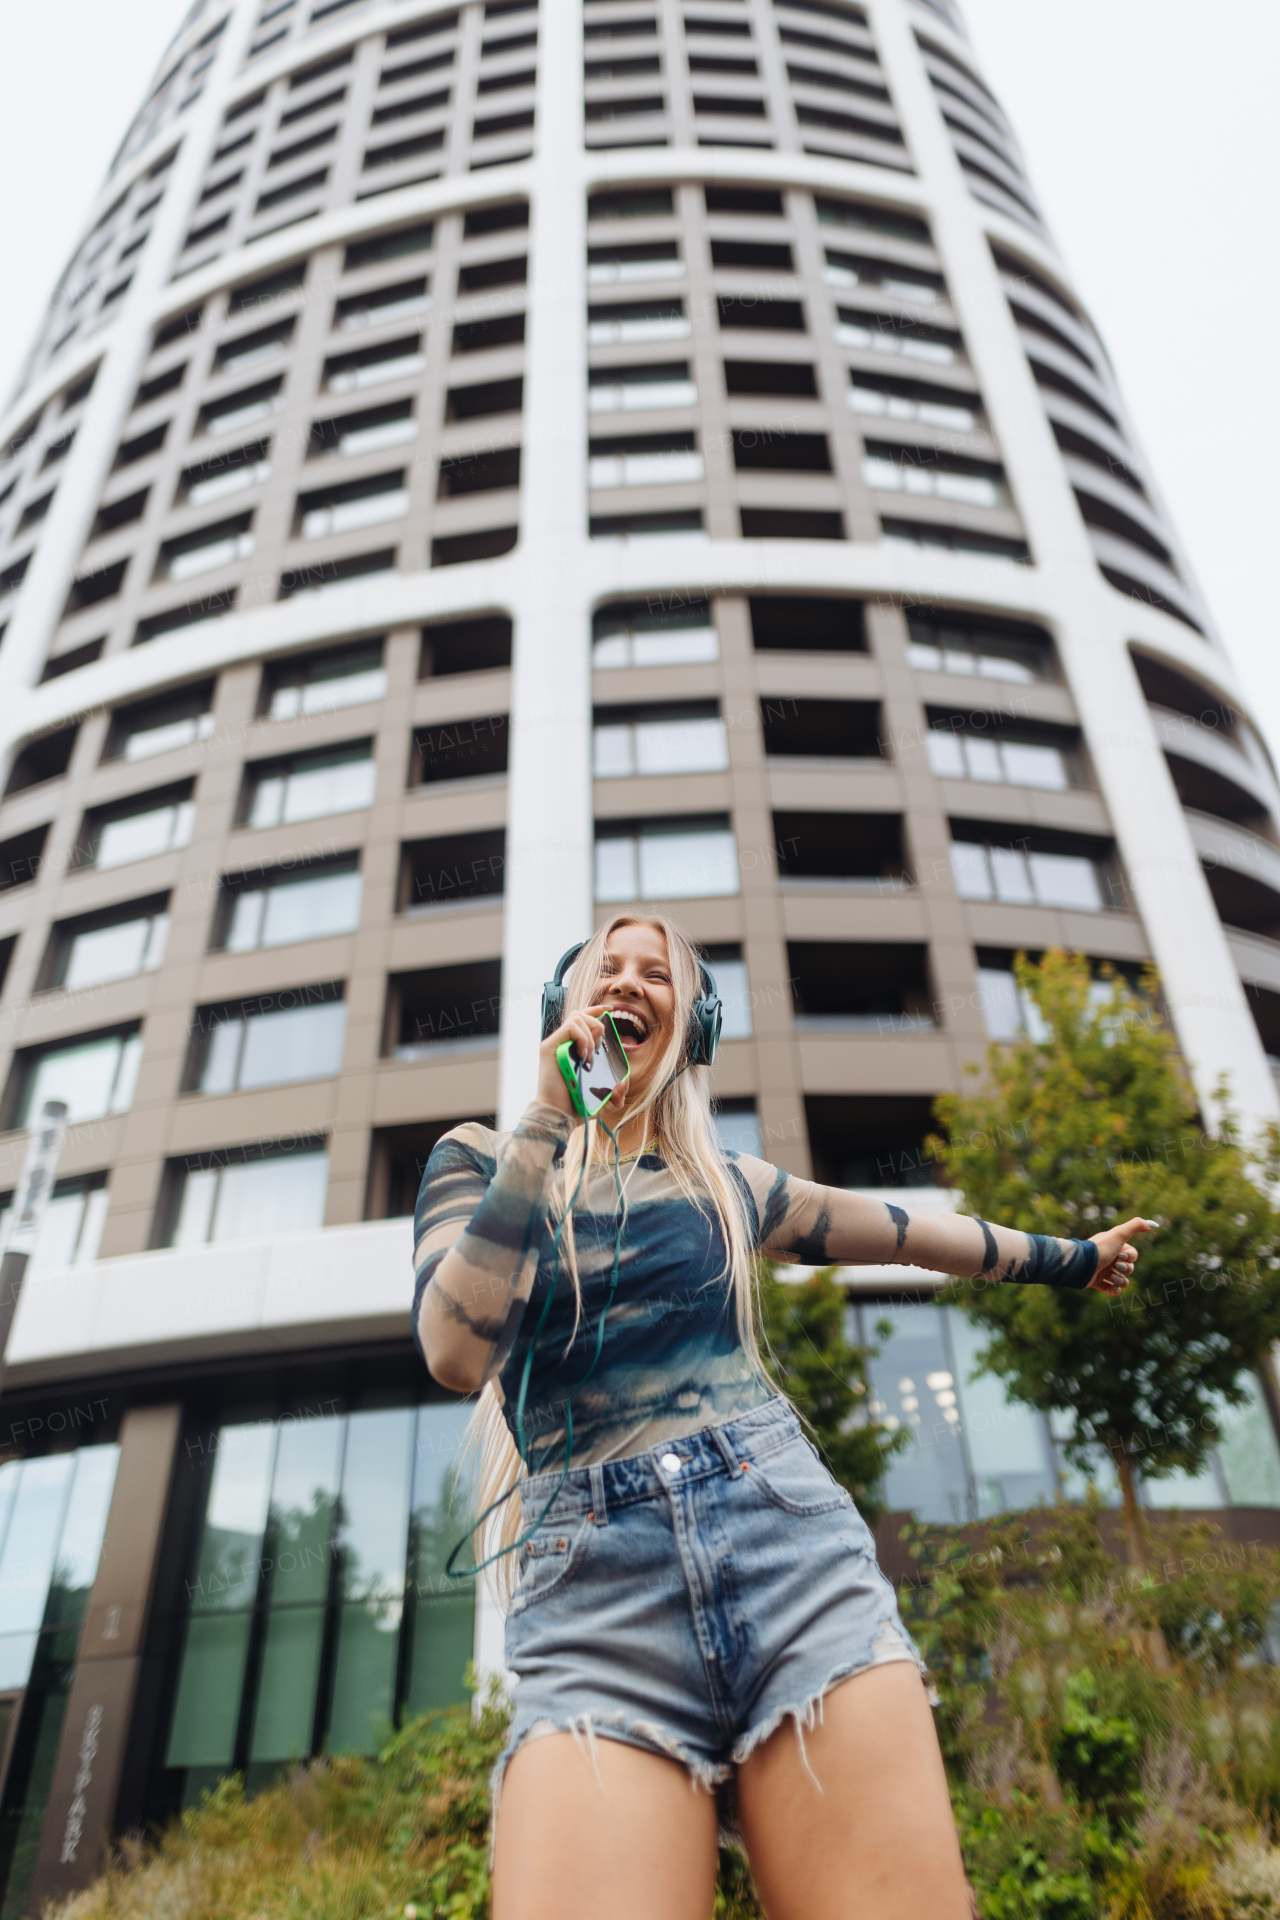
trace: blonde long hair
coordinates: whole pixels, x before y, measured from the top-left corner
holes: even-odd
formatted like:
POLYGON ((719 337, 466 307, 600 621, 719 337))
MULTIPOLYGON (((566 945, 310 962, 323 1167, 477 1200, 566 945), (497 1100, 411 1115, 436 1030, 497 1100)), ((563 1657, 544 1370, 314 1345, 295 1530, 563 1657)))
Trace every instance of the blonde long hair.
MULTIPOLYGON (((708 1067, 685 1065, 692 1009, 702 990, 698 952, 683 931, 663 915, 618 914, 587 942, 566 976, 566 1013, 598 1003, 608 942, 617 929, 635 925, 655 928, 666 940, 675 1004, 671 1030, 643 1101, 627 1108, 626 1118, 646 1117, 649 1148, 660 1153, 681 1194, 717 1222, 726 1248, 725 1276, 732 1291, 739 1339, 752 1364, 763 1373, 758 1340, 759 1304, 757 1273, 741 1199, 716 1136, 711 1115, 708 1067)), ((477 1512, 482 1512, 525 1473, 506 1423, 496 1382, 491 1381, 481 1391, 469 1429, 467 1447, 478 1456, 477 1512)), ((564 1217, 586 1153, 592 1163, 612 1164, 613 1146, 601 1127, 587 1127, 575 1135, 553 1188, 551 1218, 564 1217)), ((493 1554, 517 1541, 525 1521, 518 1491, 497 1510, 477 1542, 477 1559, 493 1554)), ((570 1213, 561 1239, 575 1295, 575 1334, 582 1303, 570 1213)), ((508 1595, 514 1578, 514 1555, 507 1554, 489 1570, 501 1597, 508 1595)))

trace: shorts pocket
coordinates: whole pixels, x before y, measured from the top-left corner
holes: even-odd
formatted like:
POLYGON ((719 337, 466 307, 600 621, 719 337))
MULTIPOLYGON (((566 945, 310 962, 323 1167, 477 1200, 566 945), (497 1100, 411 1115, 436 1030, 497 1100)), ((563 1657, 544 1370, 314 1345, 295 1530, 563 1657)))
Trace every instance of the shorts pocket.
POLYGON ((518 1580, 512 1596, 510 1613, 518 1613, 539 1602, 565 1583, 572 1569, 579 1564, 584 1555, 586 1539, 593 1523, 584 1515, 558 1518, 552 1514, 520 1551, 518 1558, 518 1580))
POLYGON ((854 1506, 851 1497, 834 1479, 803 1434, 797 1434, 781 1446, 750 1462, 749 1475, 774 1505, 791 1514, 811 1516, 854 1506))

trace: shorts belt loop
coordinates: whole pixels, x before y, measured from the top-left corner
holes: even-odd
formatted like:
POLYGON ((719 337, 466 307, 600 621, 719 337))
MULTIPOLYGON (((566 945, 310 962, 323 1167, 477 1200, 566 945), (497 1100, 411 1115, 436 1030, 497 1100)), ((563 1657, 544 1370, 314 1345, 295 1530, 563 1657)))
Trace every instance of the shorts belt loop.
POLYGON ((711 1425, 710 1431, 713 1441, 724 1460, 731 1478, 740 1477, 742 1470, 741 1464, 721 1424, 711 1425))
POLYGON ((591 1512, 590 1517, 597 1526, 608 1525, 608 1518, 603 1469, 603 1465, 598 1463, 589 1466, 589 1480, 591 1492, 591 1512))

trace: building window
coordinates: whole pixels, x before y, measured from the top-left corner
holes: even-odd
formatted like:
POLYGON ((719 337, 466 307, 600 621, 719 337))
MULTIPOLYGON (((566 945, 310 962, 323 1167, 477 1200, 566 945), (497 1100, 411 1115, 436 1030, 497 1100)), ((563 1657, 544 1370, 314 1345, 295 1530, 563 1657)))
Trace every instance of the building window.
POLYGON ((727 815, 701 818, 653 820, 635 823, 597 822, 595 848, 595 898, 602 903, 734 895, 739 887, 737 847, 727 815))
POLYGON ((915 671, 939 672, 1023 685, 1056 678, 1054 656, 1048 636, 1031 629, 1011 629, 1007 632, 979 627, 971 628, 910 616, 907 661, 915 671))
POLYGON ((283 405, 283 376, 272 379, 209 403, 201 409, 197 422, 197 432, 210 436, 219 436, 252 424, 279 410, 283 405))
POLYGON ((412 280, 394 283, 340 301, 335 311, 334 324, 338 330, 351 331, 401 320, 426 312, 431 304, 426 276, 412 280))
MULTIPOLYGON (((8 1710, 17 1715, 4 1800, 5 1824, 18 1840, 8 1848, 0 1876, 9 1912, 23 1912, 36 1862, 36 1841, 47 1805, 53 1765, 90 1592, 96 1576, 120 1451, 112 1442, 6 1462, 0 1469, 0 1589, 5 1596, 4 1631, 0 1635, 0 1692, 26 1691, 8 1710)), ((74 1430, 77 1409, 70 1407, 66 1424, 74 1430)))
POLYGON ((282 1233, 317 1229, 323 1225, 329 1154, 319 1139, 290 1150, 269 1144, 224 1149, 170 1166, 172 1224, 165 1244, 179 1249, 219 1242, 256 1239, 282 1233))
POLYGON ((654 410, 695 405, 697 398, 697 389, 686 362, 670 361, 631 366, 592 368, 588 375, 588 411, 594 412, 654 410))
POLYGON ((254 1786, 290 1762, 323 1751, 373 1753, 398 1720, 467 1699, 463 1676, 473 1648, 474 1589, 443 1577, 449 1549, 466 1530, 472 1507, 468 1479, 459 1464, 467 1410, 456 1404, 388 1405, 346 1413, 326 1400, 279 1420, 217 1425, 180 1491, 204 1509, 186 1585, 189 1600, 164 1759, 169 1804, 193 1805, 221 1777, 238 1768, 254 1786))
POLYGON ((641 343, 688 338, 692 330, 681 297, 647 300, 611 305, 591 305, 588 309, 587 341, 589 345, 641 343))
POLYGON ((725 945, 707 948, 702 957, 713 978, 722 1007, 722 1039, 728 1040, 751 1037, 753 1001, 746 964, 739 945, 725 945))
POLYGON ((246 513, 161 544, 154 577, 181 582, 249 557, 255 548, 251 530, 254 514, 246 513))
POLYGON ((326 390, 337 394, 359 390, 420 373, 425 364, 419 335, 330 359, 325 365, 323 383, 326 390))
POLYGON ((973 506, 996 507, 1009 505, 1009 494, 1002 468, 993 463, 973 460, 925 446, 909 447, 868 439, 861 469, 866 485, 873 490, 904 491, 910 494, 934 497, 973 506))
MULTIPOLYGON (((95 1261, 108 1207, 107 1175, 102 1172, 58 1180, 53 1188, 30 1261, 29 1272, 35 1273, 88 1265, 95 1261)), ((7 1242, 12 1212, 13 1194, 0 1196, 0 1248, 7 1242)))
POLYGON ((961 336, 953 331, 918 323, 908 317, 839 307, 836 334, 838 343, 858 350, 895 355, 936 365, 950 366, 960 358, 963 348, 961 336))
POLYGON ((624 245, 615 244, 589 247, 588 253, 587 281, 590 286, 612 284, 620 282, 678 278, 683 277, 685 269, 674 240, 624 245))
POLYGON ((725 771, 728 766, 727 734, 715 700, 675 706, 624 708, 596 708, 593 732, 593 771, 596 779, 725 771))
POLYGON ((214 731, 214 719, 211 709, 215 683, 210 681, 179 693, 119 709, 113 714, 103 761, 122 759, 128 762, 138 761, 207 739, 214 731))
POLYGON ((294 534, 312 540, 352 531, 404 517, 408 513, 409 495, 404 483, 404 470, 398 470, 303 494, 298 497, 294 525, 294 534))
POLYGON ((614 604, 601 609, 593 616, 592 665, 595 670, 611 670, 616 668, 710 663, 718 659, 718 638, 709 601, 699 598, 691 604, 652 608, 647 602, 614 604))
POLYGON ((206 506, 265 482, 271 475, 271 465, 268 459, 269 441, 259 441, 226 452, 215 459, 187 469, 180 475, 176 502, 196 507, 206 506))
POLYGON ((204 1007, 196 1010, 184 1083, 186 1090, 214 1094, 330 1077, 340 1071, 346 1021, 342 982, 273 992, 228 1005, 204 1007))
POLYGON ((342 457, 378 451, 413 440, 418 432, 412 397, 386 405, 312 422, 309 431, 308 458, 336 455, 342 457))
POLYGON ((493 959, 393 976, 388 983, 384 1054, 398 1060, 415 1060, 444 1048, 488 1051, 497 1045, 501 1018, 501 961, 493 959))
POLYGON ((245 771, 239 822, 254 829, 294 823, 365 808, 373 801, 376 775, 371 742, 365 739, 336 748, 251 764, 245 771))
POLYGON ((1006 737, 986 737, 953 729, 945 720, 934 718, 925 739, 930 768, 938 778, 966 779, 991 783, 1010 783, 1061 792, 1080 781, 1073 779, 1072 757, 1060 747, 1006 737))
POLYGON ((1098 862, 1087 856, 1054 852, 1030 852, 1024 844, 1006 847, 954 840, 951 845, 951 864, 961 899, 1044 906, 1093 912, 1103 910, 1107 896, 1098 862))
MULTIPOLYGON (((977 428, 981 407, 979 397, 917 382, 873 376, 851 368, 847 400, 851 409, 861 415, 916 422, 970 434, 977 428)), ((983 431, 976 436, 978 446, 990 446, 989 436, 983 431)))
POLYGON ((234 953, 353 932, 359 924, 362 882, 355 854, 313 867, 258 876, 223 877, 212 945, 234 953))
POLYGON ((763 1142, 762 1131, 754 1099, 730 1099, 715 1102, 712 1114, 712 1124, 717 1142, 722 1149, 759 1158, 763 1157, 763 1142))
POLYGON ((162 964, 169 930, 168 895, 162 895, 54 926, 42 986, 52 989, 77 990, 155 970, 162 964))
POLYGON ((694 434, 690 431, 619 438, 594 438, 589 442, 588 485, 593 489, 681 484, 700 481, 704 476, 703 456, 697 449, 694 434))
POLYGON ((137 796, 108 808, 97 809, 85 816, 77 864, 105 869, 187 846, 190 840, 196 813, 189 781, 180 786, 137 796))
POLYGON ((142 1042, 139 1027, 132 1027, 21 1051, 15 1057, 5 1102, 8 1127, 26 1127, 47 1101, 58 1100, 68 1104, 70 1125, 129 1110, 141 1058, 142 1042))
POLYGON ((387 679, 382 663, 382 640, 270 665, 264 674, 260 712, 275 720, 292 720, 382 699, 386 691, 387 679))

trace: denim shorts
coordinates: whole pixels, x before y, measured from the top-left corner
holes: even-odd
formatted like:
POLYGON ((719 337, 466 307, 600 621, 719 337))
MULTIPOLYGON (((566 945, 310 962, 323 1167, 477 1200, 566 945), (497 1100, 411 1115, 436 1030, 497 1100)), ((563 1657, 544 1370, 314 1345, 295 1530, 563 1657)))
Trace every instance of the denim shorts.
MULTIPOLYGON (((742 1416, 626 1458, 570 1472, 545 1521, 520 1552, 518 1577, 506 1623, 506 1661, 515 1678, 511 1734, 494 1771, 494 1808, 506 1764, 524 1741, 557 1731, 614 1739, 680 1761, 698 1785, 716 1789, 787 1718, 801 1735, 820 1718, 823 1697, 839 1681, 878 1665, 905 1660, 925 1668, 900 1618, 893 1588, 877 1566, 872 1535, 851 1499, 826 1470, 786 1401, 775 1399, 742 1416)), ((526 1526, 535 1518, 560 1478, 555 1472, 533 1477, 521 1486, 526 1526)))

